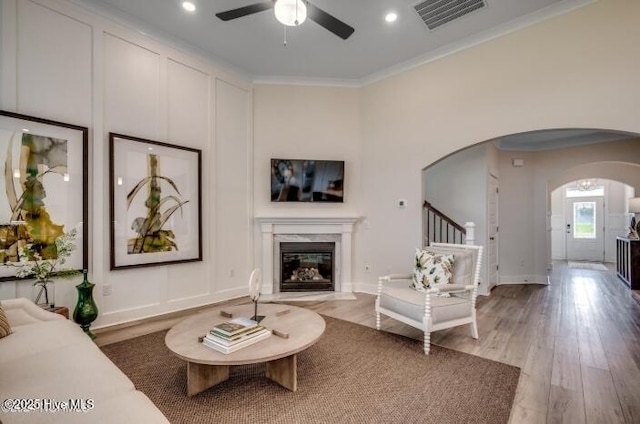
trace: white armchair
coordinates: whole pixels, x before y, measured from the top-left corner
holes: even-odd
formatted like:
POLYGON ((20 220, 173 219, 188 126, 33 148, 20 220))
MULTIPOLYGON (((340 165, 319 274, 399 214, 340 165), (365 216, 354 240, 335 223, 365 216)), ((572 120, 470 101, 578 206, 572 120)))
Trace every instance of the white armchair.
POLYGON ((379 277, 378 294, 375 305, 376 313, 376 328, 380 331, 381 323, 381 313, 416 328, 424 331, 424 353, 429 355, 430 345, 430 332, 462 325, 469 324, 472 337, 478 339, 476 316, 476 302, 482 256, 482 246, 441 243, 432 243, 427 250, 445 254, 453 254, 455 259, 452 275, 452 283, 431 288, 423 292, 411 288, 412 274, 392 274, 379 277), (437 295, 449 292, 449 297, 437 295))

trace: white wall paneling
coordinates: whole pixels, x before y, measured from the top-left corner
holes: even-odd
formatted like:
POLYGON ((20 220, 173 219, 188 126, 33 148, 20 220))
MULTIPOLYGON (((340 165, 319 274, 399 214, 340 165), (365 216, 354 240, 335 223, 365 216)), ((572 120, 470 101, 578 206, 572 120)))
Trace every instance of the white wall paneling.
POLYGON ((90 25, 29 1, 19 1, 17 11, 17 49, 18 53, 17 68, 17 109, 22 113, 77 124, 91 122, 92 42, 92 30, 90 25))
POLYGON ((17 86, 17 21, 16 0, 0 0, 0 20, 1 18, 0 35, 2 60, 0 62, 0 108, 7 110, 16 110, 17 86))
MULTIPOLYGON (((203 167, 202 172, 202 196, 201 203, 203 218, 203 252, 210 252, 211 241, 215 235, 215 228, 211 223, 209 217, 213 216, 210 204, 212 191, 208 189, 211 185, 211 167, 206 165, 214 156, 212 125, 213 117, 213 110, 210 100, 212 96, 212 75, 205 69, 193 67, 172 58, 167 58, 167 120, 168 142, 195 148, 202 150, 203 167)), ((206 261, 167 267, 169 283, 167 297, 170 302, 188 302, 189 299, 204 298, 215 291, 214 281, 211 277, 212 263, 206 261)))
POLYGON ((109 33, 104 33, 104 85, 105 127, 111 131, 123 134, 157 140, 161 136, 166 137, 160 126, 161 116, 160 106, 161 90, 160 78, 161 68, 160 63, 161 59, 160 54, 109 33))
MULTIPOLYGON (((240 77, 220 70, 205 59, 193 56, 64 0, 2 0, 2 108, 90 127, 90 279, 97 284, 94 294, 101 313, 95 325, 99 327, 223 300, 245 293, 246 278, 239 278, 216 281, 216 265, 219 261, 213 241, 231 247, 237 275, 248 275, 252 255, 250 248, 252 234, 247 223, 251 196, 250 171, 251 85, 240 77), (200 262, 113 271, 109 270, 108 132, 114 132, 201 149, 203 153, 203 234, 204 260, 200 262), (215 185, 218 165, 226 163, 243 178, 242 196, 226 196, 220 211, 214 200, 218 189, 226 189, 215 185), (215 82, 232 84, 238 92, 217 100, 215 82), (217 150, 216 116, 222 116, 229 130, 222 133, 222 148, 217 150), (241 210, 246 220, 241 225, 234 221, 241 210), (104 285, 111 285, 112 295, 103 296, 104 285), (219 226, 217 219, 224 223, 226 233, 218 234, 219 226)), ((56 302, 72 308, 76 302, 75 281, 60 280, 56 285, 56 302)), ((28 284, 1 283, 1 297, 30 296, 28 284)))
POLYGON ((250 151, 249 130, 246 124, 249 118, 250 95, 247 90, 217 79, 216 84, 216 138, 215 161, 216 165, 215 188, 216 220, 217 234, 215 251, 218 259, 216 274, 217 289, 227 291, 240 287, 246 289, 239 294, 245 294, 252 265, 252 255, 238 254, 238 252, 250 252, 251 242, 248 235, 252 230, 250 224, 253 213, 251 209, 252 183, 249 168, 253 163, 248 159, 250 151))

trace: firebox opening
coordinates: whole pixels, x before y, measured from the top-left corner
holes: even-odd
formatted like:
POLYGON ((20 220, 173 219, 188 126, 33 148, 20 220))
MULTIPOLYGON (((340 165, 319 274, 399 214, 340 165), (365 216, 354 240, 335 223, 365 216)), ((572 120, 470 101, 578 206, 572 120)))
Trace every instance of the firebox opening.
POLYGON ((334 291, 335 271, 334 267, 335 243, 325 242, 284 242, 280 244, 281 260, 281 268, 280 291, 284 292, 301 291, 334 291))

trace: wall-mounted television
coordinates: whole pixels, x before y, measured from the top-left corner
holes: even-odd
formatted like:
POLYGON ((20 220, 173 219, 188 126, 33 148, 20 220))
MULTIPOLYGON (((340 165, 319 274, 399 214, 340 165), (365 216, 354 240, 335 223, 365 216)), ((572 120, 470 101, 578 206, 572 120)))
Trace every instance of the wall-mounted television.
POLYGON ((344 202, 344 161, 322 160, 271 159, 271 202, 344 202))

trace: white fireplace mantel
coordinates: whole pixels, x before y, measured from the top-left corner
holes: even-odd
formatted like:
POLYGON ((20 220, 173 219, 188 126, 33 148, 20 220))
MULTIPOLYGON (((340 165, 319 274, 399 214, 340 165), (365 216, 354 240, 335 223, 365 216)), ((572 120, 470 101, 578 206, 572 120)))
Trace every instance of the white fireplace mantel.
POLYGON ((274 294, 274 267, 275 261, 280 259, 274 257, 276 239, 277 235, 321 235, 333 234, 339 236, 341 245, 340 254, 340 280, 338 284, 340 292, 349 293, 353 292, 352 275, 352 235, 353 229, 359 218, 354 216, 308 217, 296 217, 257 217, 256 220, 260 225, 262 237, 262 261, 261 266, 263 274, 262 294, 274 294))

